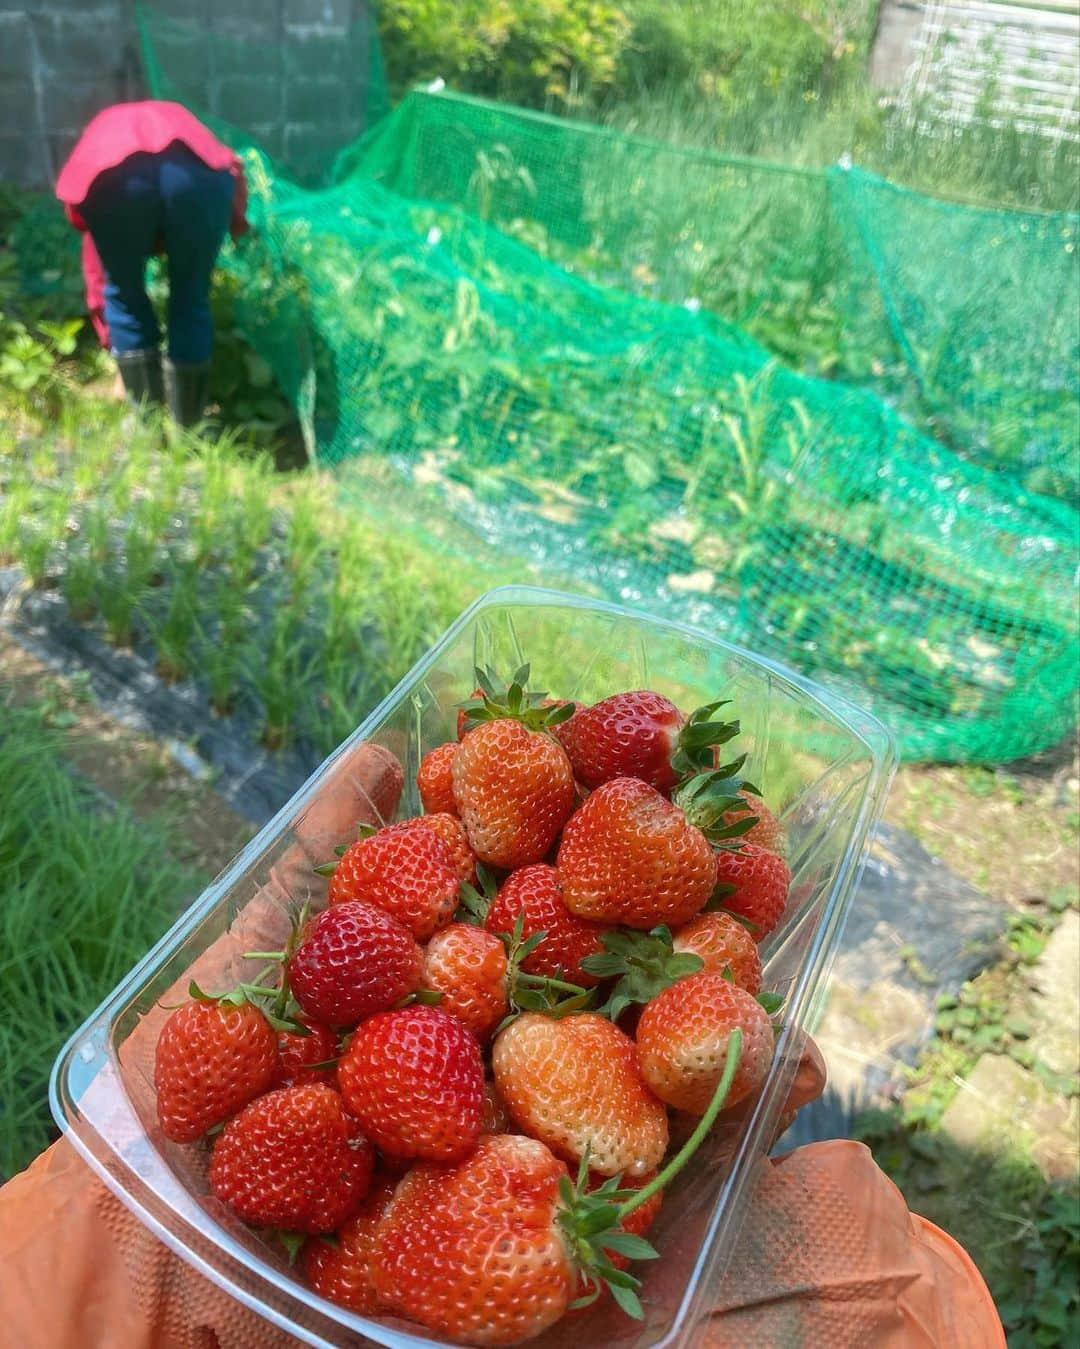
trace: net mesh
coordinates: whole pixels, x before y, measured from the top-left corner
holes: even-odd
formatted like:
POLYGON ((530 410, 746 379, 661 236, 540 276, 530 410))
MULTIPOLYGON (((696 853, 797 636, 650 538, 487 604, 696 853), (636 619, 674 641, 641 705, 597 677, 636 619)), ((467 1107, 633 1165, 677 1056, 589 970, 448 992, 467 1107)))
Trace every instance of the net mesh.
MULTIPOLYGON (((983 210, 926 198, 854 169, 797 170, 666 145, 447 93, 415 92, 321 168, 326 186, 307 189, 250 134, 212 123, 245 152, 255 233, 223 257, 239 283, 239 319, 299 410, 320 458, 355 462, 343 490, 365 491, 364 463, 376 456, 497 548, 527 555, 551 577, 594 585, 616 597, 723 631, 871 704, 896 732, 906 757, 1001 761, 1052 745, 1071 727, 1077 670, 1073 573, 1077 535, 1077 372, 1080 349, 1076 216, 983 210)), ((155 96, 179 96, 205 116, 197 91, 170 79, 152 24, 144 30, 155 96)))

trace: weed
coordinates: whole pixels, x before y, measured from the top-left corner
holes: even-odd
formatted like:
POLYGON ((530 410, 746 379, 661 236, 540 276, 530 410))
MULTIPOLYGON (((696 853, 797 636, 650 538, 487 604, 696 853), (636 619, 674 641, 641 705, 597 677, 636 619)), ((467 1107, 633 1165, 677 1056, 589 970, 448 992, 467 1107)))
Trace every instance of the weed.
POLYGON ((61 759, 58 737, 42 720, 62 721, 60 704, 15 709, 0 698, 0 782, 19 785, 6 793, 0 816, 0 994, 6 1013, 0 1021, 0 1060, 4 1065, 4 1122, 0 1134, 0 1177, 11 1175, 26 1164, 57 1135, 47 1105, 49 1068, 64 1040, 150 946, 186 900, 200 889, 201 880, 171 860, 163 827, 106 806, 69 774, 61 759))

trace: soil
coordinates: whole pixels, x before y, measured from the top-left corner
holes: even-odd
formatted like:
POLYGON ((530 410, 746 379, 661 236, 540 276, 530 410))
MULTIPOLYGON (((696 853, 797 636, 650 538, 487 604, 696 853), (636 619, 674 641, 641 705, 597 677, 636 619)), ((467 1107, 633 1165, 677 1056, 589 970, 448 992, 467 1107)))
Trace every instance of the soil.
POLYGON ((184 765, 185 748, 176 742, 171 746, 130 729, 102 711, 90 698, 83 682, 60 676, 16 642, 10 634, 0 630, 0 694, 20 703, 35 702, 43 708, 43 715, 63 736, 65 754, 74 769, 115 802, 124 802, 138 817, 164 816, 175 821, 176 855, 214 876, 256 832, 254 824, 233 811, 206 780, 200 780, 189 771, 198 764, 193 757, 184 765))

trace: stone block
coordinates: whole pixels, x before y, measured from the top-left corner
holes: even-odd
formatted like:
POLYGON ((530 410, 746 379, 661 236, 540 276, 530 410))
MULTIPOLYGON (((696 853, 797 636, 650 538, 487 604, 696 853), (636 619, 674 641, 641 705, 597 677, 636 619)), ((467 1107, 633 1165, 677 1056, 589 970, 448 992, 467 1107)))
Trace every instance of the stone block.
POLYGON ((18 12, 0 12, 0 77, 11 77, 28 75, 31 69, 32 51, 29 15, 18 12))
POLYGON ((983 1151, 993 1153, 1027 1151, 1050 1179, 1075 1176, 1080 1159, 1080 1111, 1076 1097, 1068 1099, 1045 1088, 1035 1074, 1006 1056, 986 1054, 981 1058, 945 1112, 940 1128, 955 1145, 975 1153, 983 1151))
POLYGON ((202 35, 164 38, 154 42, 154 52, 162 75, 177 91, 202 90, 210 76, 210 54, 207 39, 202 35))
POLYGON ((62 79, 72 75, 85 80, 97 76, 107 80, 122 62, 124 45, 132 38, 127 12, 118 4, 99 5, 88 11, 50 11, 33 20, 40 60, 52 78, 62 79))
POLYGON ((66 80, 51 82, 46 90, 44 102, 47 125, 52 132, 63 131, 80 132, 94 115, 115 100, 116 92, 109 78, 88 80, 66 80))
POLYGON ((1052 935, 1031 973, 1030 982, 1037 995, 1031 1013, 1033 1032, 1029 1042, 1036 1055, 1056 1073, 1074 1075, 1080 1070, 1080 913, 1069 909, 1052 935))
POLYGON ((215 113, 222 118, 242 128, 262 122, 273 122, 279 118, 281 106, 281 89, 278 81, 233 78, 218 81, 214 93, 213 106, 215 113))
POLYGON ((346 98, 340 82, 335 80, 309 81, 296 80, 285 84, 285 117, 288 123, 306 123, 317 124, 329 121, 336 123, 342 119, 346 98))
MULTIPOLYGON (((48 188, 52 182, 38 136, 14 135, 0 135, 0 179, 14 182, 29 188, 48 188)), ((0 126, 10 126, 10 122, 0 120, 0 126)))
POLYGON ((354 7, 353 0, 284 0, 282 12, 283 21, 287 28, 332 28, 343 29, 349 25, 352 20, 354 7))
POLYGON ((357 51, 357 45, 347 33, 335 36, 316 36, 292 37, 283 44, 285 74, 288 81, 312 79, 334 79, 351 83, 357 68, 367 69, 367 51, 357 51))

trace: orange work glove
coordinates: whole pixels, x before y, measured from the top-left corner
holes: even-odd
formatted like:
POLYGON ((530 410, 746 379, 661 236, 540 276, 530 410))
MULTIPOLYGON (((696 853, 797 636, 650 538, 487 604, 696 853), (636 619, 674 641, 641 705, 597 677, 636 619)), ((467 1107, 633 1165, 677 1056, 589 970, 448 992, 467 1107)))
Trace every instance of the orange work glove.
MULTIPOLYGON (((873 1345, 875 1349, 995 1349, 1006 1344, 992 1301, 973 1263, 948 1236, 908 1211, 900 1194, 859 1143, 831 1142, 798 1149, 772 1164, 763 1161, 748 1207, 739 1245, 714 1299, 714 1311, 694 1334, 697 1349, 777 1349, 781 1346, 873 1345)), ((24 1349, 298 1349, 299 1343, 226 1295, 172 1253, 103 1186, 66 1141, 60 1141, 0 1190, 0 1342, 24 1349)), ((327 790, 296 825, 297 844, 227 934, 204 954, 162 1002, 182 1001, 189 976, 208 988, 224 987, 233 962, 268 936, 281 936, 284 902, 311 884, 311 864, 332 857, 333 847, 354 837, 357 820, 392 819, 402 787, 402 769, 388 752, 363 745, 334 772, 327 790)), ((147 1076, 163 1013, 158 1007, 145 1018, 120 1050, 130 1072, 147 1076)), ((788 1102, 789 1115, 824 1089, 824 1066, 815 1046, 808 1041, 788 1102)))

